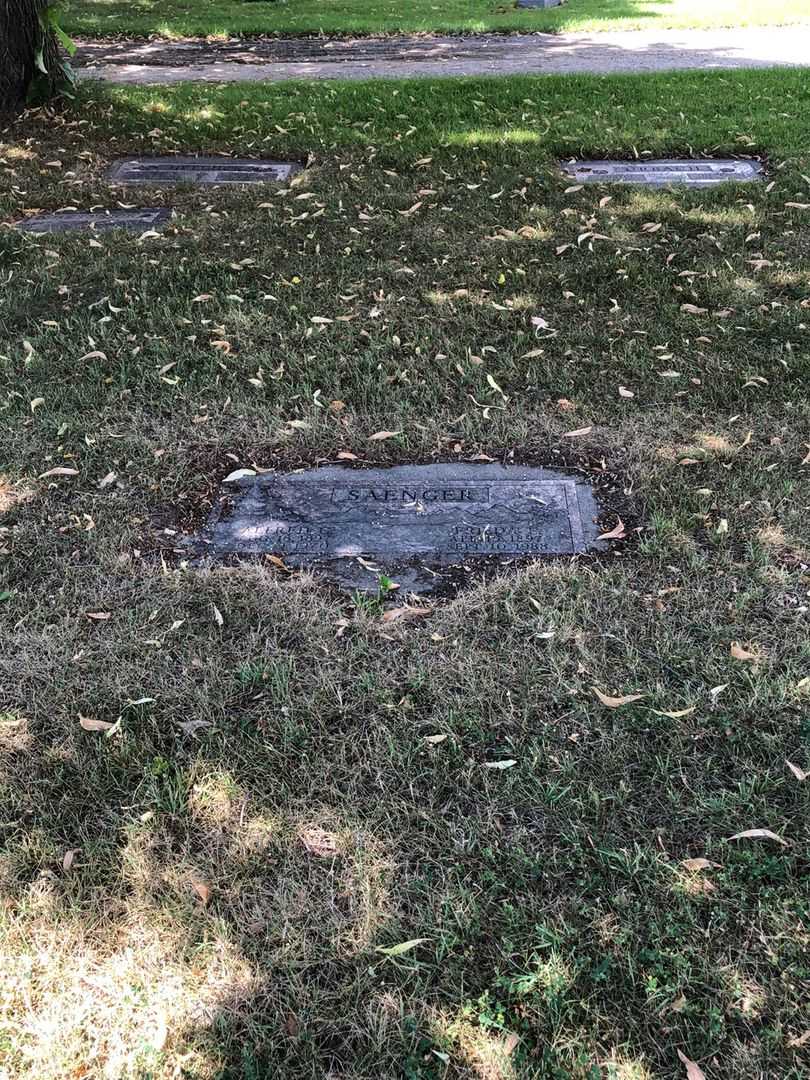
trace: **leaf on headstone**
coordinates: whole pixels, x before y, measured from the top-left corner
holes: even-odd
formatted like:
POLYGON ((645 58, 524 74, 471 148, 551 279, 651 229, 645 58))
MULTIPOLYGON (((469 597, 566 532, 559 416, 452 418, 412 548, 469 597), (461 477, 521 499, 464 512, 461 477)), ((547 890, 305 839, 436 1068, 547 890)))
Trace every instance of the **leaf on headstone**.
POLYGON ((79 471, 77 469, 68 467, 55 467, 39 475, 38 479, 43 479, 53 477, 70 477, 79 475, 79 471))
POLYGON ((786 765, 795 778, 800 782, 805 781, 810 774, 793 763, 786 759, 786 765))
POLYGON ((101 732, 106 731, 114 727, 113 723, 88 717, 78 713, 79 722, 82 729, 89 732, 101 732))
POLYGON ((382 430, 370 436, 368 441, 383 441, 397 436, 403 433, 400 431, 388 431, 382 430))
POLYGON ((573 438, 583 436, 588 434, 592 431, 592 427, 589 426, 564 433, 562 437, 569 438, 573 438))
POLYGON ((402 955, 410 951, 416 947, 430 940, 426 938, 418 938, 409 940, 390 947, 377 946, 375 951, 389 957, 394 957, 402 955))
POLYGON ((783 839, 771 830, 760 828, 755 828, 732 835, 728 840, 755 839, 768 839, 773 840, 784 846, 789 846, 788 842, 783 839))
POLYGON ((613 697, 603 694, 597 687, 591 687, 592 691, 602 704, 609 708, 617 708, 634 702, 644 697, 643 693, 632 694, 618 697, 613 697))
POLYGON ((249 476, 255 476, 257 472, 253 469, 247 468, 240 468, 232 472, 225 477, 222 482, 224 483, 235 482, 249 476))
POLYGON ((686 1066, 686 1080, 706 1080, 704 1072, 697 1064, 689 1058, 679 1049, 677 1049, 677 1054, 680 1060, 686 1066))
POLYGON ((489 762, 484 762, 483 767, 496 770, 505 770, 510 768, 517 764, 516 759, 505 759, 501 760, 489 762))
POLYGON ((735 659, 743 662, 752 661, 759 659, 757 652, 746 650, 738 641, 733 641, 730 646, 730 656, 735 659))
POLYGON ((625 538, 626 536, 625 526, 620 518, 618 518, 618 524, 611 530, 602 534, 597 537, 598 540, 604 540, 625 538))

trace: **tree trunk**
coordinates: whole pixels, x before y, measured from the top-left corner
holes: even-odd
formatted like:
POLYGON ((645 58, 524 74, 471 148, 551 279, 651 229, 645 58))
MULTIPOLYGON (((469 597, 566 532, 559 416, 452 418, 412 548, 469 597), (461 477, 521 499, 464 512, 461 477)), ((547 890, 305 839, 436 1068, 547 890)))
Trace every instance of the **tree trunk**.
POLYGON ((42 45, 44 62, 49 74, 48 78, 54 88, 58 69, 58 48, 53 34, 49 31, 44 35, 39 23, 38 12, 46 8, 48 0, 0 0, 0 111, 13 109, 24 103, 28 89, 37 70, 35 59, 38 48, 42 45))

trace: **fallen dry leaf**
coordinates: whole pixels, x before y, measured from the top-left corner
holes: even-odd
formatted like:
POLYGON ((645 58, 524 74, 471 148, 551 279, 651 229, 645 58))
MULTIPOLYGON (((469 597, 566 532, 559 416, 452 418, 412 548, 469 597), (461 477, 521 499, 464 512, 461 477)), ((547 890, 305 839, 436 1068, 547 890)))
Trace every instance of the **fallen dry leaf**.
POLYGON ((506 1037, 503 1044, 503 1053, 507 1056, 511 1056, 519 1044, 521 1040, 519 1035, 511 1031, 506 1037))
POLYGON ((736 641, 732 641, 730 648, 730 653, 731 657, 740 661, 753 661, 758 659, 758 654, 755 652, 749 651, 742 647, 740 643, 736 641))
POLYGON ((381 441, 395 437, 403 433, 400 431, 384 431, 386 430, 377 432, 371 436, 370 436, 368 441, 381 441))
POLYGON ((77 469, 68 467, 55 467, 39 475, 38 479, 43 479, 57 476, 70 477, 79 475, 79 471, 77 469))
POLYGON ((696 306, 690 303, 685 303, 681 305, 680 310, 685 313, 696 315, 706 314, 708 309, 696 306))
POLYGON ((592 691, 602 704, 609 708, 617 708, 636 701, 644 697, 644 693, 639 693, 618 697, 613 697, 603 694, 597 687, 591 687, 592 691))
POLYGON ((589 426, 564 433, 562 437, 569 438, 573 438, 583 436, 588 434, 592 431, 592 427, 589 426))
POLYGON ((83 730, 90 732, 101 732, 111 729, 114 725, 113 723, 88 717, 78 713, 79 723, 83 730))
POLYGON ((225 483, 235 482, 247 477, 256 475, 256 471, 254 469, 246 468, 240 468, 230 473, 224 478, 222 482, 225 483))
POLYGON ((660 710, 651 709, 651 711, 656 715, 663 716, 672 719, 678 719, 691 714, 696 711, 697 706, 692 706, 685 709, 676 711, 660 710))
POLYGON ((604 540, 625 538, 626 536, 625 526, 620 518, 618 518, 618 524, 613 529, 602 534, 597 537, 598 540, 604 540))
POLYGON ((95 612, 85 612, 85 616, 89 619, 96 621, 107 621, 112 617, 110 612, 97 611, 95 612))
POLYGON ((358 460, 358 456, 350 452, 346 451, 339 451, 336 456, 340 460, 345 460, 354 461, 358 460))
POLYGON ((695 1062, 690 1059, 678 1048, 677 1053, 679 1059, 686 1066, 686 1074, 687 1080, 706 1080, 704 1072, 695 1062))
POLYGON ((432 745, 437 745, 446 740, 448 736, 446 733, 441 733, 432 735, 424 736, 424 741, 432 745))
POLYGON ((810 1040, 810 1029, 808 1029, 799 1036, 795 1036, 789 1039, 787 1045, 791 1048, 800 1048, 806 1045, 810 1040))
POLYGON ((798 766, 786 759, 786 765, 795 778, 800 782, 804 782, 807 778, 809 774, 798 766))
POLYGON ((389 622, 401 619, 424 616, 428 615, 432 613, 432 609, 428 608, 422 608, 405 605, 386 610, 382 616, 382 621, 389 622))
POLYGON ((409 940, 390 947, 384 947, 380 946, 376 947, 375 951, 387 956, 394 957, 401 955, 411 950, 430 939, 424 938, 418 938, 409 940))
POLYGON ((62 868, 64 872, 69 872, 74 864, 75 857, 82 849, 77 848, 75 849, 68 849, 65 853, 62 862, 62 868))
POLYGON ((728 838, 729 840, 752 839, 771 839, 783 846, 789 846, 788 842, 783 839, 771 830, 759 828, 755 828, 738 833, 728 838))
POLYGON ((694 872, 710 868, 719 868, 720 864, 715 863, 705 858, 698 857, 682 860, 681 864, 687 871, 694 872))
POLYGON ((483 764, 485 768, 497 770, 505 770, 510 768, 517 764, 516 759, 505 759, 500 761, 484 762, 483 764))
POLYGON ((338 852, 337 835, 317 826, 308 826, 301 830, 299 837, 303 845, 308 852, 319 857, 335 857, 338 852))
POLYGON ((191 883, 194 890, 201 902, 203 906, 207 906, 211 898, 212 890, 209 884, 202 879, 194 879, 191 883))

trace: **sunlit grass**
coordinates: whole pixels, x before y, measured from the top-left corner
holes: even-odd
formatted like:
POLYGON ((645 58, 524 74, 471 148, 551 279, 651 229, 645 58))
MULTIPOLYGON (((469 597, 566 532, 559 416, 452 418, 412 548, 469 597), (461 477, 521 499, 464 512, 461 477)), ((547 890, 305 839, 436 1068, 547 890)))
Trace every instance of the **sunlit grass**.
POLYGON ((768 5, 762 0, 606 0, 568 0, 564 5, 547 9, 521 9, 511 2, 495 5, 488 0, 411 0, 407 5, 389 0, 292 0, 286 3, 244 3, 237 0, 210 0, 204 8, 191 6, 184 0, 168 0, 159 4, 142 0, 124 4, 121 0, 75 0, 66 16, 70 30, 87 34, 133 33, 171 38, 185 35, 278 34, 372 34, 395 31, 478 33, 489 31, 577 31, 791 24, 808 21, 805 0, 776 0, 768 5))

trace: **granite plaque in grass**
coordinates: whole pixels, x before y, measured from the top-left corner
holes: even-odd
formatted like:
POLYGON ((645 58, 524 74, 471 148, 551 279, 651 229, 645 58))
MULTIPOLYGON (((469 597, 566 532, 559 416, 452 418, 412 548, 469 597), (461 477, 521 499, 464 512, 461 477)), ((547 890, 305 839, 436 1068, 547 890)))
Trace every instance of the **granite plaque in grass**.
POLYGON ((577 475, 548 469, 517 466, 450 464, 363 470, 329 467, 298 473, 267 473, 226 484, 209 520, 200 548, 214 555, 272 554, 295 566, 320 564, 332 579, 349 588, 376 588, 380 573, 389 576, 411 591, 428 591, 469 564, 488 559, 512 561, 525 556, 570 555, 602 546, 596 521, 598 510, 591 488, 577 475))
POLYGON ((702 159, 686 160, 665 159, 661 160, 619 161, 594 160, 562 163, 562 169, 566 177, 579 183, 637 184, 656 187, 678 185, 705 187, 727 182, 748 182, 760 180, 765 176, 761 165, 758 161, 729 159, 702 159))
POLYGON ((116 161, 108 172, 108 179, 115 184, 136 184, 158 186, 186 184, 201 185, 231 185, 287 182, 301 167, 298 163, 219 157, 178 156, 144 157, 116 161))
POLYGON ((17 228, 26 232, 38 234, 79 230, 96 231, 108 231, 116 229, 143 230, 153 229, 170 218, 172 211, 166 208, 148 208, 135 210, 117 209, 87 212, 79 211, 68 211, 37 214, 17 223, 17 228))

